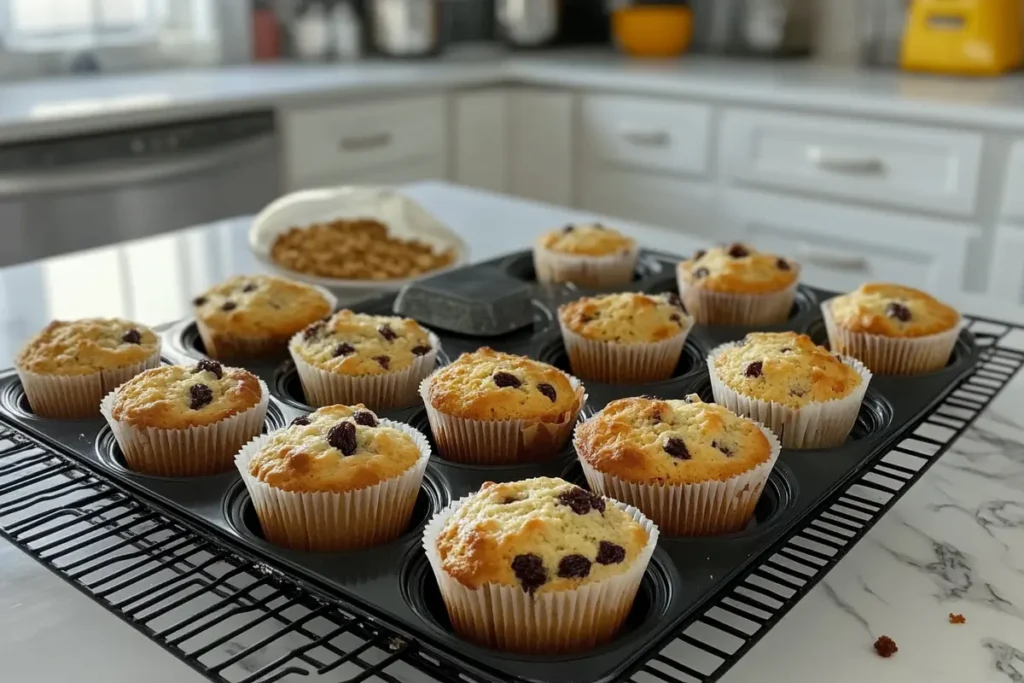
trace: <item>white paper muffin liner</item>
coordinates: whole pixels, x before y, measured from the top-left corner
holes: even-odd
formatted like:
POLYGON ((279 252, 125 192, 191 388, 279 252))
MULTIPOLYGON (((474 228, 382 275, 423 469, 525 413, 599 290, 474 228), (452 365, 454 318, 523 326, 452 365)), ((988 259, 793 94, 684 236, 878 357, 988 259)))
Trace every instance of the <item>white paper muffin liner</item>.
POLYGON ((414 357, 412 364, 404 369, 380 375, 346 375, 325 370, 306 362, 296 350, 297 345, 301 340, 301 331, 293 337, 289 345, 289 350, 296 367, 307 403, 315 407, 334 405, 354 405, 360 403, 377 412, 408 407, 417 404, 419 385, 434 369, 441 346, 439 338, 432 332, 428 334, 431 351, 423 356, 414 357))
POLYGON ((600 288, 627 284, 632 282, 639 255, 639 247, 635 245, 629 251, 603 256, 593 256, 566 254, 555 252, 544 247, 538 241, 534 246, 533 252, 534 266, 537 279, 542 284, 555 284, 569 282, 582 286, 600 288))
POLYGON ((234 462, 249 493, 267 542, 301 551, 333 552, 359 549, 387 543, 401 535, 408 528, 431 452, 428 440, 421 432, 406 424, 380 419, 378 423, 405 433, 412 438, 420 452, 420 458, 405 472, 375 485, 342 493, 332 492, 290 492, 264 483, 249 473, 249 463, 271 436, 262 435, 247 443, 235 456, 234 462))
POLYGON ((653 520, 664 534, 674 536, 700 536, 735 532, 744 529, 751 520, 781 450, 779 439, 767 428, 758 423, 772 450, 769 459, 748 471, 721 481, 716 480, 690 484, 665 484, 632 482, 600 471, 580 457, 580 463, 590 488, 596 493, 636 507, 653 520))
POLYGON ((690 286, 682 276, 682 271, 677 268, 677 281, 680 296, 687 310, 697 323, 709 325, 742 325, 747 326, 777 324, 787 321, 793 305, 798 285, 798 279, 785 289, 775 292, 760 294, 746 294, 717 292, 690 286))
MULTIPOLYGON (((195 318, 196 326, 208 356, 217 359, 258 358, 279 355, 285 352, 295 333, 269 336, 249 336, 226 330, 216 330, 208 326, 201 319, 195 318)), ((319 292, 328 303, 331 313, 335 311, 337 304, 337 297, 326 288, 310 285, 319 292)))
POLYGON ((576 375, 584 379, 608 383, 640 383, 661 380, 671 377, 678 364, 687 337, 694 323, 693 317, 685 316, 686 325, 677 336, 658 342, 626 344, 588 339, 572 331, 560 321, 562 336, 572 371, 576 375))
POLYGON ((613 500, 607 502, 626 511, 648 532, 648 542, 629 568, 621 574, 571 590, 529 594, 520 587, 491 584, 474 589, 465 586, 444 571, 437 548, 437 538, 450 517, 469 497, 465 497, 450 505, 432 518, 424 529, 423 544, 454 629, 461 637, 485 646, 507 651, 535 654, 555 654, 586 650, 610 641, 628 616, 658 540, 659 528, 638 509, 613 500))
POLYGON ((261 399, 255 406, 212 424, 181 429, 167 429, 135 426, 114 419, 112 412, 117 390, 104 396, 100 409, 120 447, 128 467, 132 471, 159 476, 180 477, 212 475, 230 470, 235 455, 242 446, 262 431, 269 402, 269 392, 265 383, 260 379, 261 399))
POLYGON ((848 396, 823 402, 812 402, 799 408, 795 408, 746 396, 728 386, 718 376, 715 365, 715 358, 723 352, 736 346, 742 342, 729 342, 713 349, 707 360, 714 398, 715 402, 728 408, 738 414, 747 416, 769 428, 780 440, 784 448, 827 448, 840 445, 845 442, 855 423, 872 375, 871 371, 857 359, 843 356, 842 361, 856 371, 861 377, 861 382, 848 396))
POLYGON ((159 340, 153 353, 141 362, 117 368, 106 369, 83 375, 53 375, 37 373, 17 368, 19 378, 33 412, 40 417, 62 419, 91 418, 99 414, 100 403, 106 395, 141 372, 159 366, 161 350, 159 340))
POLYGON ((836 353, 857 358, 875 373, 882 375, 916 375, 940 370, 947 365, 960 333, 960 325, 937 334, 913 338, 897 338, 851 331, 836 324, 831 311, 831 299, 822 303, 821 307, 828 335, 830 348, 836 353))
POLYGON ((575 393, 575 404, 556 422, 521 419, 491 420, 475 420, 447 414, 435 408, 429 399, 430 376, 421 382, 419 392, 425 406, 435 443, 442 458, 449 461, 482 465, 503 465, 546 460, 556 456, 569 441, 579 415, 586 401, 585 388, 577 378, 569 376, 570 383, 575 393))

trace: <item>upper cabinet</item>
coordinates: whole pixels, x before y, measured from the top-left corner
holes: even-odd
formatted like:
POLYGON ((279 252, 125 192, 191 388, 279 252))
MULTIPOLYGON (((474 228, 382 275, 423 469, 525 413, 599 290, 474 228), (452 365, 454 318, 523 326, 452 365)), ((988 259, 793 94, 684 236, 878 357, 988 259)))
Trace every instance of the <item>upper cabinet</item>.
POLYGON ((327 106, 287 110, 282 117, 282 130, 285 142, 285 177, 288 190, 361 182, 369 183, 407 182, 447 177, 449 140, 446 99, 442 96, 425 96, 366 103, 343 103, 327 106))

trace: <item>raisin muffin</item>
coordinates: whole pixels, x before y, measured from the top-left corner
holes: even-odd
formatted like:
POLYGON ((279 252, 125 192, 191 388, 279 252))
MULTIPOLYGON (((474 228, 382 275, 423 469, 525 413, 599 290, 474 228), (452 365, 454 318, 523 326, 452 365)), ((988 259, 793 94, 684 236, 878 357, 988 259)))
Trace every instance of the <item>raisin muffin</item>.
POLYGON ((234 460, 247 488, 268 541, 297 550, 314 551, 337 551, 363 548, 391 541, 407 529, 431 450, 425 436, 408 425, 381 419, 362 405, 351 406, 337 405, 321 408, 307 416, 296 418, 289 427, 258 437, 244 446, 234 460))
POLYGON ((154 368, 139 374, 107 395, 102 401, 101 411, 111 428, 129 468, 138 472, 166 476, 194 476, 214 474, 231 469, 234 456, 242 446, 262 431, 269 400, 267 386, 245 369, 225 367, 216 361, 205 359, 189 366, 177 365, 154 368))
POLYGON ((781 323, 787 319, 794 301, 800 268, 794 261, 772 254, 760 252, 745 244, 736 243, 695 252, 692 258, 682 261, 676 269, 680 295, 688 309, 698 323, 722 325, 757 325, 781 323))
POLYGON ((558 478, 538 478, 515 482, 484 484, 479 491, 450 505, 427 523, 423 544, 456 633, 482 645, 515 652, 554 654, 580 651, 605 643, 614 636, 627 616, 658 539, 658 528, 637 509, 599 496, 558 478))
POLYGON ((193 306, 198 329, 208 355, 214 358, 248 358, 269 356, 283 353, 293 335, 315 321, 324 318, 334 310, 336 299, 332 294, 321 288, 280 277, 267 275, 239 275, 220 283, 194 299, 193 306))
POLYGON ((677 294, 655 295, 639 293, 621 293, 583 298, 559 307, 559 319, 564 343, 573 373, 583 379, 611 383, 648 382, 670 378, 678 364, 687 335, 693 324, 677 294))
POLYGON ((569 441, 573 427, 585 400, 584 390, 579 381, 551 365, 484 347, 472 353, 464 353, 453 363, 439 370, 422 382, 420 390, 437 447, 442 457, 449 460, 482 464, 504 464, 547 459, 557 454, 569 441))
POLYGON ((697 395, 690 395, 684 400, 662 400, 644 397, 615 400, 575 430, 574 445, 591 489, 641 509, 665 533, 675 535, 705 535, 742 530, 749 522, 782 446, 769 429, 720 405, 703 403, 697 395))
POLYGON ((632 281, 639 253, 635 240, 598 223, 569 225, 542 235, 535 242, 533 252, 535 270, 538 281, 548 284, 569 282, 588 287, 608 287, 627 284, 632 281))
POLYGON ((53 321, 22 348, 15 362, 19 377, 33 412, 41 417, 66 419, 94 417, 98 415, 100 402, 107 393, 145 369, 156 367, 160 362, 160 339, 150 328, 128 320, 92 318, 72 321, 53 321))
POLYGON ((890 375, 914 375, 945 368, 959 335, 960 316, 957 311, 924 292, 905 286, 883 283, 866 283, 855 291, 824 302, 822 307, 831 349, 836 352, 857 358, 875 373, 890 375))
POLYGON ((439 339, 412 319, 358 313, 345 309, 325 320, 314 323, 293 337, 289 345, 303 388, 307 403, 314 406, 362 403, 377 411, 410 406, 416 403, 419 383, 433 370, 440 347, 439 339))
POLYGON ((785 448, 824 448, 842 444, 853 428, 872 373, 858 360, 831 354, 828 349, 815 345, 809 336, 790 332, 748 334, 743 341, 724 344, 713 350, 708 361, 715 401, 742 415, 750 417, 766 425, 780 440, 785 448))

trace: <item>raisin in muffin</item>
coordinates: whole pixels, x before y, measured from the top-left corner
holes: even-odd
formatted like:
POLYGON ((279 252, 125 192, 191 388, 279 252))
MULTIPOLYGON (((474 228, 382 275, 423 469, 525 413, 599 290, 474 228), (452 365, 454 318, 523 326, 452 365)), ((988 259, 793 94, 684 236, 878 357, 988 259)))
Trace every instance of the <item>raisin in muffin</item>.
POLYGON ((789 332, 748 334, 743 341, 724 344, 711 352, 708 361, 715 401, 742 415, 746 415, 768 426, 780 439, 783 447, 818 448, 835 446, 844 442, 854 425, 872 373, 858 360, 834 355, 825 348, 816 345, 808 336, 789 332))
POLYGON ((484 484, 479 491, 446 508, 429 522, 424 533, 424 545, 454 627, 461 636, 486 646, 524 653, 562 653, 588 649, 611 639, 628 614, 658 538, 658 528, 635 508, 601 497, 558 478, 538 478, 515 482, 484 484))
POLYGON ((612 383, 649 382, 669 378, 677 367, 692 321, 676 293, 661 295, 634 293, 620 293, 583 298, 559 307, 559 319, 563 339, 572 370, 578 376, 584 379, 612 383))
POLYGON ((583 387, 577 380, 553 366, 524 357, 495 351, 487 347, 462 355, 453 363, 437 371, 421 384, 420 390, 439 452, 447 460, 485 464, 499 464, 546 459, 556 455, 566 444, 585 399, 583 387))
POLYGON ((160 339, 150 328, 131 321, 120 319, 91 318, 72 321, 54 321, 27 342, 18 355, 15 362, 19 377, 33 412, 42 417, 68 419, 98 416, 100 402, 107 393, 145 369, 156 367, 160 361, 160 339))
POLYGON ((129 468, 138 472, 168 476, 194 476, 218 473, 230 469, 234 456, 242 446, 262 430, 269 399, 266 384, 245 369, 226 367, 214 360, 200 360, 194 365, 164 366, 144 371, 103 398, 101 410, 112 430, 129 468))
POLYGON ((690 395, 684 400, 662 400, 644 397, 615 400, 575 430, 574 445, 592 490, 640 508, 665 533, 676 535, 700 535, 731 532, 744 528, 750 520, 781 448, 775 436, 761 425, 720 405, 703 403, 697 395, 690 395))
POLYGON ((692 258, 682 261, 677 268, 679 292, 688 309, 699 324, 752 325, 781 323, 787 319, 794 300, 800 268, 794 261, 772 254, 760 252, 745 244, 735 243, 696 252, 692 258))
POLYGON ((328 315, 333 311, 336 301, 333 295, 323 289, 284 278, 267 275, 239 275, 220 283, 194 299, 193 304, 198 329, 208 355, 215 358, 245 358, 266 356, 283 353, 291 337, 311 323, 328 315))
POLYGON ((957 311, 924 292, 901 285, 881 283, 866 283, 853 292, 823 302, 822 308, 831 347, 835 352, 858 358, 875 373, 891 375, 911 375, 939 370, 947 364, 959 334, 960 316, 957 311))
POLYGON ((638 248, 635 240, 598 223, 569 225, 542 235, 535 241, 533 253, 535 270, 538 281, 548 284, 568 282, 590 287, 607 287, 626 284, 632 280, 638 258, 638 248))
POLYGON ((395 539, 408 525, 431 452, 426 437, 408 425, 381 419, 362 405, 333 405, 295 419, 290 426, 249 442, 234 460, 252 499, 267 541, 298 550, 317 551, 342 551, 378 545, 395 539))
POLYGON ((411 319, 358 313, 345 309, 324 320, 310 325, 292 339, 289 348, 302 384, 307 403, 314 406, 362 403, 376 410, 407 407, 417 402, 417 387, 434 367, 440 346, 438 338, 411 319))

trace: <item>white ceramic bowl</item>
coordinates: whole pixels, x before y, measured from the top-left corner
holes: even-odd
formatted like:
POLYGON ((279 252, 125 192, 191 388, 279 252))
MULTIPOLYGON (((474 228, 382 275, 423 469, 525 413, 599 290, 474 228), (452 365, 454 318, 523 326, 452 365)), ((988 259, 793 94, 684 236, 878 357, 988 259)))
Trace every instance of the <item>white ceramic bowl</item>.
MULTIPOLYGON (((401 239, 413 239, 431 245, 437 250, 454 249, 455 259, 449 269, 465 264, 469 257, 468 246, 459 236, 415 202, 389 187, 361 186, 345 186, 301 191, 283 196, 264 208, 254 220, 249 233, 249 245, 254 254, 271 269, 283 276, 325 287, 337 296, 342 304, 382 292, 395 291, 417 278, 386 280, 350 280, 312 276, 287 269, 275 263, 269 255, 277 237, 291 229, 341 219, 375 219, 386 225, 391 235, 401 239)), ((443 271, 438 269, 423 276, 432 275, 443 271)))

